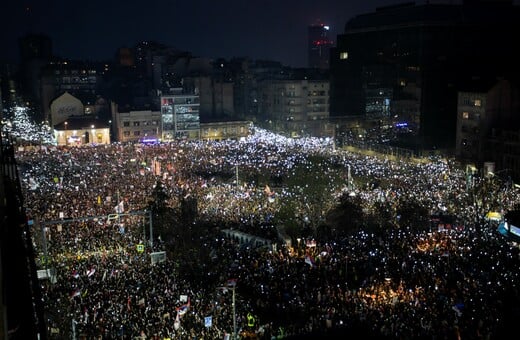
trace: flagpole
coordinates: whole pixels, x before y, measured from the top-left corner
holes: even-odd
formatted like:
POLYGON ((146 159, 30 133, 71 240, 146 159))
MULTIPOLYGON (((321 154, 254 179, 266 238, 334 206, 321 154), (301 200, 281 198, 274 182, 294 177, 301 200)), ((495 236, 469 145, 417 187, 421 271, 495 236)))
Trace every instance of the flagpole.
POLYGON ((76 340, 76 329, 75 327, 76 323, 75 319, 72 319, 72 340, 76 340))

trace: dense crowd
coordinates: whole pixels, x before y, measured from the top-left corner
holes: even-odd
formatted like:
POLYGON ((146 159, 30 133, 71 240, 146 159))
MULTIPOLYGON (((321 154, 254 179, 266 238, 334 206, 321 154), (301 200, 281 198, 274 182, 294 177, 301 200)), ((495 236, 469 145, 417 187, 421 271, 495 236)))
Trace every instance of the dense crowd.
POLYGON ((45 257, 41 264, 51 263, 56 269, 56 277, 42 282, 50 338, 74 337, 92 339, 224 339, 237 330, 241 337, 265 339, 297 337, 322 332, 364 330, 364 335, 400 339, 495 338, 505 334, 519 315, 518 273, 519 253, 515 244, 495 231, 497 226, 482 218, 488 210, 509 211, 520 203, 518 188, 503 185, 491 193, 477 197, 468 187, 465 173, 450 160, 432 159, 427 162, 415 162, 405 159, 397 160, 336 150, 328 139, 287 139, 258 130, 246 140, 217 142, 185 141, 157 145, 121 144, 75 147, 53 147, 25 148, 17 153, 27 212, 45 232, 34 232, 35 246, 45 257), (413 199, 433 215, 455 215, 458 228, 448 228, 399 225, 397 215, 395 227, 375 233, 361 230, 341 239, 315 242, 306 240, 285 244, 265 233, 278 246, 257 248, 220 233, 227 224, 247 233, 263 233, 259 225, 269 224, 289 203, 302 223, 317 225, 343 195, 359 196, 367 212, 378 202, 394 203, 404 199, 413 199), (129 213, 146 210, 159 180, 168 194, 167 206, 174 208, 189 196, 197 203, 197 222, 213 226, 198 241, 205 246, 183 253, 169 253, 164 261, 152 263, 150 254, 168 249, 166 241, 156 234, 152 248, 143 215, 129 213), (284 180, 294 177, 328 183, 322 193, 311 192, 309 182, 288 186, 284 180), (384 185, 358 185, 354 188, 347 184, 347 177, 370 179, 367 184, 384 181, 384 185), (302 177, 301 168, 311 173, 302 177))

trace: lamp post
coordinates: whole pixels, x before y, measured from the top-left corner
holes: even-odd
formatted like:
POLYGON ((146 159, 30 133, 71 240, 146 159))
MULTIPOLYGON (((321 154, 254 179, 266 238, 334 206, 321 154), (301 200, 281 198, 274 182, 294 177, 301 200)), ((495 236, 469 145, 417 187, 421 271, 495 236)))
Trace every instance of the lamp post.
POLYGON ((66 121, 64 122, 65 130, 65 145, 68 145, 68 122, 66 121))
POLYGON ((239 186, 238 168, 238 161, 235 165, 235 169, 236 185, 237 190, 239 186))

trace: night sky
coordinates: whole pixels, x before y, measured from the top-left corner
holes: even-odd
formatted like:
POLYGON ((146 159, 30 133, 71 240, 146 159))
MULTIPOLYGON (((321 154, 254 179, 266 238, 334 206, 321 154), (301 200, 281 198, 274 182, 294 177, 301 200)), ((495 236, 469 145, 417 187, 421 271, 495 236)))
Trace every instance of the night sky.
POLYGON ((332 39, 336 42, 336 36, 343 31, 345 23, 355 15, 373 12, 377 7, 403 3, 403 0, 261 0, 149 0, 143 1, 123 0, 68 0, 2 0, 0 6, 0 60, 18 61, 18 38, 28 33, 45 34, 52 38, 54 55, 66 58, 89 60, 105 60, 113 58, 118 47, 132 47, 140 40, 156 41, 200 57, 219 58, 246 57, 279 61, 288 66, 305 67, 307 59, 307 28, 310 24, 320 22, 330 26, 332 39))

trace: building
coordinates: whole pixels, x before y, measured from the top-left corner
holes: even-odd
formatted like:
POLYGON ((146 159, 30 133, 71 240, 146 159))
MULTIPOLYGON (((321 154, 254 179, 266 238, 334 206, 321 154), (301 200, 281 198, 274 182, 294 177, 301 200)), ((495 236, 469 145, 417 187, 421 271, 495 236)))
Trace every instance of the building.
POLYGON ((20 62, 20 76, 21 94, 32 100, 38 105, 41 98, 41 83, 41 73, 44 66, 53 59, 52 42, 48 36, 36 34, 29 34, 19 38, 20 62))
POLYGON ((519 61, 520 52, 511 42, 511 34, 520 30, 520 10, 510 1, 466 1, 462 4, 429 3, 417 5, 411 3, 379 8, 374 12, 356 16, 346 23, 344 32, 337 37, 337 46, 331 50, 331 116, 388 116, 415 129, 407 147, 423 150, 454 150, 456 141, 457 94, 470 79, 493 80, 506 75, 518 80, 520 72, 519 61))
POLYGON ((37 274, 32 237, 37 227, 31 224, 25 208, 15 155, 15 145, 7 134, 1 133, 0 138, 0 213, 2 220, 0 231, 0 292, 0 339, 47 339, 47 332, 41 288, 37 274))
POLYGON ((56 125, 65 121, 72 116, 81 116, 85 115, 85 108, 83 104, 80 100, 69 93, 65 92, 57 98, 52 101, 50 105, 50 126, 56 125))
POLYGON ((259 83, 258 87, 261 109, 269 128, 276 131, 283 132, 294 137, 306 135, 320 136, 323 134, 316 130, 315 126, 324 126, 328 123, 329 113, 329 82, 326 80, 275 80, 267 79, 259 83))
POLYGON ((154 141, 160 141, 162 134, 161 123, 162 119, 160 111, 143 110, 139 111, 119 112, 117 107, 114 103, 112 106, 113 117, 112 121, 113 125, 113 130, 115 139, 120 142, 131 142, 154 141))
POLYGON ((456 147, 456 155, 458 159, 476 164, 478 168, 483 168, 485 164, 492 164, 497 172, 506 172, 508 176, 520 179, 520 89, 516 83, 503 79, 490 86, 486 86, 485 90, 470 92, 460 92, 458 97, 456 147))
POLYGON ((329 26, 320 23, 308 27, 308 67, 313 68, 328 69, 330 65, 330 50, 333 46, 334 42, 329 36, 329 26))
POLYGON ((92 116, 71 116, 66 120, 54 125, 54 135, 57 145, 64 146, 78 146, 90 144, 110 144, 110 126, 104 122, 99 120, 92 116))
POLYGON ((199 109, 201 117, 205 117, 209 119, 226 118, 232 117, 234 114, 234 96, 233 91, 234 85, 232 81, 222 77, 218 75, 198 76, 189 76, 185 78, 183 83, 185 88, 193 89, 193 93, 199 95, 199 109))
POLYGON ((191 94, 175 94, 177 95, 161 96, 161 141, 170 141, 176 139, 184 139, 195 140, 200 138, 199 96, 191 94))
POLYGON ((457 121, 456 146, 456 157, 462 160, 473 162, 483 162, 483 141, 485 134, 485 130, 484 126, 486 121, 486 92, 459 92, 458 98, 457 121))
POLYGON ((201 132, 200 134, 202 140, 213 140, 217 141, 226 140, 239 140, 246 137, 250 135, 250 128, 252 123, 248 121, 230 120, 232 121, 227 121, 201 122, 200 127, 201 132))
POLYGON ((64 60, 54 60, 42 68, 41 77, 41 103, 46 119, 52 121, 50 114, 50 105, 55 98, 65 93, 68 93, 81 100, 84 106, 85 114, 92 114, 100 116, 108 117, 109 107, 107 102, 102 97, 99 90, 102 85, 102 76, 103 64, 70 61, 64 60))

